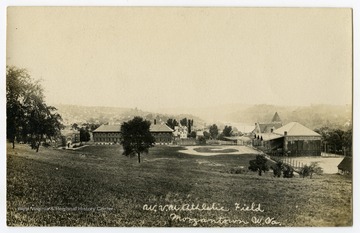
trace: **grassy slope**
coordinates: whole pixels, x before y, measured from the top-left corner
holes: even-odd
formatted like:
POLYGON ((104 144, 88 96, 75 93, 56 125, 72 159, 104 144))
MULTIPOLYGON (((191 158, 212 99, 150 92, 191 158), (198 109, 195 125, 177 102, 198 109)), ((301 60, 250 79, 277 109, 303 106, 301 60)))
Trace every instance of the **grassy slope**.
MULTIPOLYGON (((160 147, 152 148, 149 155, 144 156, 140 165, 135 158, 128 158, 121 155, 121 148, 117 146, 90 146, 77 151, 66 151, 42 148, 38 153, 31 151, 24 145, 18 145, 17 150, 8 149, 7 162, 7 181, 8 225, 78 226, 189 226, 189 222, 170 222, 168 212, 149 212, 142 210, 143 204, 150 204, 217 203, 231 209, 225 213, 217 211, 205 212, 180 212, 179 215, 200 218, 214 218, 225 217, 249 220, 253 215, 274 217, 285 226, 343 226, 352 224, 351 201, 351 178, 335 175, 316 176, 313 180, 298 178, 291 179, 273 178, 269 172, 260 178, 256 173, 238 174, 228 174, 229 169, 238 166, 248 166, 248 162, 255 155, 223 155, 206 157, 186 155, 178 152, 179 148, 169 147, 160 147), (105 211, 61 211, 57 210, 39 211, 32 210, 26 211, 18 210, 18 207, 108 207, 114 209, 105 211), (260 203, 265 212, 259 214, 234 211, 235 202, 244 204, 260 203)), ((205 226, 219 226, 215 224, 201 224, 205 226)))

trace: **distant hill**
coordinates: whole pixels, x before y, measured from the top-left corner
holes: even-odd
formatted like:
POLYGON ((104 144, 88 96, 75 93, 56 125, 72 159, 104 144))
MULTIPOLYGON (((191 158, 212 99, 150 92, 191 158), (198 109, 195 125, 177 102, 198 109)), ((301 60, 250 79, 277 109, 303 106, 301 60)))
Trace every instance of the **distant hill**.
POLYGON ((249 123, 262 122, 270 122, 275 112, 278 112, 281 119, 284 124, 294 121, 298 122, 312 129, 320 128, 324 126, 335 127, 348 127, 352 120, 352 110, 351 105, 335 106, 337 105, 321 105, 299 106, 287 106, 265 105, 255 105, 250 107, 238 110, 228 114, 229 121, 249 123))
POLYGON ((70 105, 55 105, 62 116, 65 124, 82 123, 97 123, 102 124, 107 123, 114 124, 118 124, 131 119, 135 116, 140 116, 152 122, 156 118, 158 123, 165 122, 170 118, 179 120, 185 118, 194 119, 194 126, 201 129, 205 124, 211 124, 215 123, 220 126, 227 123, 225 122, 242 123, 252 125, 256 122, 270 122, 275 112, 278 112, 281 119, 284 124, 294 121, 298 122, 312 129, 320 128, 324 126, 346 128, 352 121, 352 110, 351 105, 336 106, 332 105, 289 106, 265 105, 247 105, 236 104, 232 105, 228 105, 203 108, 187 108, 161 109, 152 112, 148 111, 143 111, 136 108, 100 107, 94 107, 70 105))
POLYGON ((60 104, 55 106, 62 117, 65 125, 69 125, 75 123, 79 124, 86 123, 92 123, 103 124, 107 123, 112 124, 120 124, 131 119, 135 116, 140 116, 147 120, 153 122, 155 118, 158 123, 166 122, 169 118, 178 120, 178 121, 184 118, 193 119, 195 127, 201 127, 204 125, 205 121, 196 116, 189 114, 165 114, 153 112, 143 111, 139 109, 135 108, 106 107, 96 106, 88 106, 68 105, 60 104))

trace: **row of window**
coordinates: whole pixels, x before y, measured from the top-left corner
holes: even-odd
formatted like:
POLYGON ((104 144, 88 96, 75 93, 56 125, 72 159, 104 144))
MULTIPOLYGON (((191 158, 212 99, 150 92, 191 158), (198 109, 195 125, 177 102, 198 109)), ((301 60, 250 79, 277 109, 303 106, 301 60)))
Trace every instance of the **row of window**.
POLYGON ((120 133, 95 133, 96 136, 120 136, 120 133))
POLYGON ((94 141, 99 142, 116 142, 120 139, 116 138, 94 138, 94 141))

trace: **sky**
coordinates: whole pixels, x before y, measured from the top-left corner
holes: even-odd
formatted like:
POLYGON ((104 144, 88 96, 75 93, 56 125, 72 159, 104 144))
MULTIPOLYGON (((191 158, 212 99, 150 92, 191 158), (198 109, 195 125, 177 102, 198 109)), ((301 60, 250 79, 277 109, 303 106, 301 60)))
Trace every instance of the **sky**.
POLYGON ((253 8, 137 7, 8 7, 7 38, 7 47, 6 58, 7 64, 27 69, 34 79, 41 79, 45 90, 46 100, 49 104, 69 104, 93 106, 109 106, 138 108, 148 110, 160 108, 192 107, 194 108, 235 103, 252 104, 297 105, 324 104, 344 105, 352 103, 352 12, 348 8, 253 8))

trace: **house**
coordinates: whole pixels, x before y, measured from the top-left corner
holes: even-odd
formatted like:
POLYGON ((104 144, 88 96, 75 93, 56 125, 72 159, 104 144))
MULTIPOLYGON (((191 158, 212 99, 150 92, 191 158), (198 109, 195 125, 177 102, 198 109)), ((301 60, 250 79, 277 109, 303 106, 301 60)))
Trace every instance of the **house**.
POLYGON ((348 156, 345 156, 343 160, 342 160, 338 166, 337 165, 340 174, 352 174, 352 157, 348 156))
POLYGON ((267 123, 258 123, 260 122, 255 123, 255 127, 253 131, 252 130, 252 134, 266 133, 270 133, 272 129, 274 130, 279 128, 283 126, 282 122, 277 112, 276 112, 273 117, 271 122, 267 123))
POLYGON ((173 133, 176 138, 185 139, 186 139, 188 134, 188 130, 187 126, 182 126, 180 123, 179 126, 175 126, 174 132, 173 133))
POLYGON ((102 125, 96 129, 92 132, 93 141, 97 144, 113 144, 120 143, 121 136, 120 129, 121 126, 119 125, 102 125))
POLYGON ((61 135, 61 146, 71 146, 73 144, 79 143, 80 141, 80 132, 77 130, 72 129, 69 127, 66 128, 60 131, 61 135))
POLYGON ((204 137, 204 131, 202 130, 197 130, 196 133, 196 139, 199 140, 199 138, 204 137))
POLYGON ((277 129, 270 129, 270 132, 258 133, 253 135, 253 146, 257 147, 267 153, 280 155, 295 156, 321 156, 321 135, 306 127, 297 122, 291 122, 277 129))
POLYGON ((150 127, 150 131, 152 135, 153 135, 155 139, 155 143, 158 144, 162 145, 171 144, 173 141, 173 132, 174 130, 169 127, 165 124, 158 124, 157 125, 156 120, 154 120, 154 125, 153 123, 150 127))

